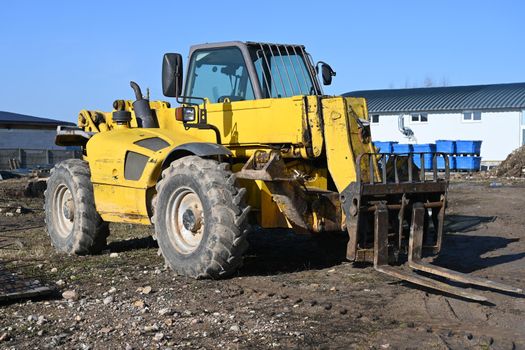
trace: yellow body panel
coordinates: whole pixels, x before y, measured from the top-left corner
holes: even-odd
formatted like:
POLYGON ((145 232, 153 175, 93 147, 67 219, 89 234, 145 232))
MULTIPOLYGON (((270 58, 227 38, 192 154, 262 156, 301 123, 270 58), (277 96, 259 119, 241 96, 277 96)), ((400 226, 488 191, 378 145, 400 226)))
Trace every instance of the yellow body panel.
MULTIPOLYGON (((319 99, 315 96, 296 96, 288 98, 252 100, 220 103, 206 103, 207 122, 219 129, 222 144, 230 149, 237 163, 233 171, 239 171, 246 159, 258 150, 268 150, 274 145, 289 145, 282 153, 289 169, 306 175, 306 187, 327 191, 330 176, 340 193, 350 182, 355 181, 355 158, 359 153, 372 150, 370 144, 363 144, 358 137, 358 126, 354 118, 367 119, 366 102, 362 99, 336 97, 319 99), (314 160, 326 156, 326 166, 312 165, 309 160, 314 160)), ((137 128, 134 113, 129 127, 119 127, 111 120, 111 113, 82 111, 79 117, 79 125, 90 131, 100 131, 89 140, 85 159, 89 162, 91 171, 97 210, 105 221, 150 224, 150 212, 149 203, 155 192, 154 188, 160 177, 163 163, 173 149, 180 145, 195 142, 217 143, 214 131, 189 128, 175 118, 175 110, 163 101, 150 102, 159 123, 159 128, 137 128), (135 152, 148 158, 140 179, 132 180, 124 178, 125 161, 127 152, 135 152), (155 151, 139 146, 135 142, 157 136, 168 144, 165 148, 155 151), (94 123, 98 115, 103 117, 106 123, 94 123)), ((272 194, 263 181, 243 180, 243 184, 248 190, 248 201, 263 227, 291 227, 290 222, 272 199, 272 194)), ((131 101, 121 101, 127 110, 133 111, 131 101)))
POLYGON ((125 129, 116 129, 94 135, 87 144, 87 160, 90 166, 92 182, 94 186, 95 203, 98 211, 104 220, 112 222, 125 222, 146 224, 150 223, 147 207, 147 189, 154 187, 160 177, 162 163, 173 148, 182 143, 197 142, 199 140, 187 134, 180 134, 163 129, 123 128, 125 129), (124 161, 129 151, 141 154, 149 158, 140 178, 136 180, 129 180, 124 177, 124 161), (156 151, 136 145, 135 142, 152 137, 158 137, 170 144, 166 148, 156 151))
MULTIPOLYGON (((303 119, 298 117, 302 114, 303 102, 302 96, 279 99, 266 99, 246 101, 239 101, 228 103, 206 103, 208 123, 217 127, 221 134, 222 143, 226 145, 284 143, 302 143, 302 137, 303 119)), ((172 130, 184 130, 182 123, 175 120, 174 109, 166 109, 157 111, 157 116, 161 128, 172 130)), ((198 139, 206 138, 208 142, 215 142, 214 132, 190 129, 185 132, 198 139)))
POLYGON ((107 184, 95 184, 93 185, 97 210, 104 220, 110 222, 122 222, 148 225, 151 223, 148 215, 147 206, 145 199, 145 191, 144 189, 119 186, 107 184))
MULTIPOLYGON (((221 143, 231 149, 235 157, 250 157, 255 150, 268 148, 270 144, 292 144, 290 151, 283 157, 307 157, 304 148, 306 143, 304 131, 308 127, 305 99, 302 95, 288 98, 252 100, 220 103, 207 103, 206 106, 208 123, 217 127, 221 135, 221 143)), ((161 129, 181 131, 195 139, 205 142, 216 142, 215 134, 212 130, 184 129, 184 125, 175 119, 175 109, 158 109, 156 113, 161 129)), ((315 140, 316 140, 317 153, 319 156, 322 148, 322 136, 318 127, 315 140)))
MULTIPOLYGON (((373 148, 372 143, 364 144, 359 139, 359 130, 356 118, 368 120, 366 102, 363 98, 339 98, 323 99, 324 133, 327 159, 329 172, 340 194, 350 183, 356 181, 356 159, 359 154, 366 152, 373 152, 373 148)), ((368 170, 368 164, 363 164, 362 168, 366 173, 368 170)))
POLYGON ((307 106, 305 106, 307 115, 307 120, 311 137, 311 141, 312 147, 313 157, 318 157, 322 154, 324 141, 323 136, 321 117, 319 112, 322 107, 319 102, 316 96, 307 96, 307 106))

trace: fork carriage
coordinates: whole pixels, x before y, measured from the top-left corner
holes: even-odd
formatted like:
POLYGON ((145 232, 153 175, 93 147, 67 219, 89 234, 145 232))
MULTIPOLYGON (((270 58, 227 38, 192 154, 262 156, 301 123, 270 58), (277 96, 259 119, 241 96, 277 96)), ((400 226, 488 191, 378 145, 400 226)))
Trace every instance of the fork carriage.
POLYGON ((376 270, 396 278, 468 299, 483 302, 488 299, 469 291, 413 272, 423 272, 429 275, 443 277, 451 281, 494 289, 512 293, 523 293, 522 289, 465 274, 426 263, 422 259, 423 253, 437 254, 441 252, 449 176, 449 160, 446 154, 432 153, 432 174, 428 180, 424 165, 424 153, 415 153, 421 160, 421 168, 417 169, 413 163, 413 155, 363 153, 357 159, 357 164, 367 161, 369 165, 364 172, 361 166, 357 167, 357 181, 348 186, 341 194, 341 201, 346 217, 346 222, 349 238, 347 249, 347 258, 352 261, 361 261, 372 262, 376 270), (437 157, 444 157, 444 171, 441 177, 437 169, 437 157), (403 269, 391 266, 406 261, 407 268, 403 269), (374 173, 367 170, 375 169, 374 173))

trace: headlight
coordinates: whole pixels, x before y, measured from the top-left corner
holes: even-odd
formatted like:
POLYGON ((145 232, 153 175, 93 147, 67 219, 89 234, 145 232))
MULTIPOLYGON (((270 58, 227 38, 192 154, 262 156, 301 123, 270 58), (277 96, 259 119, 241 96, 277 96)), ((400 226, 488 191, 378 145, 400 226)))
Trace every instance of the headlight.
POLYGON ((175 112, 176 116, 176 120, 186 122, 196 121, 196 109, 193 107, 178 107, 175 112))

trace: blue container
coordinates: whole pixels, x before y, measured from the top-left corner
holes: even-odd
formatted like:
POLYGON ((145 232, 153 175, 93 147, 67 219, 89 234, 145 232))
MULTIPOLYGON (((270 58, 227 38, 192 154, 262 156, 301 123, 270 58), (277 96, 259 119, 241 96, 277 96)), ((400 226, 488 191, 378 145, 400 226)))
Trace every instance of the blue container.
POLYGON ((458 140, 456 142, 456 154, 474 154, 479 155, 480 153, 481 145, 482 141, 459 140, 458 140))
POLYGON ((430 144, 414 144, 413 146, 413 150, 416 154, 418 152, 425 153, 432 153, 436 152, 436 145, 434 144, 428 143, 430 144))
POLYGON ((413 150, 412 144, 393 144, 393 153, 396 154, 407 154, 412 152, 413 150))
POLYGON ((438 152, 448 154, 455 154, 456 152, 456 142, 451 140, 437 140, 436 143, 436 152, 438 152))
POLYGON ((478 171, 480 170, 481 162, 481 157, 458 156, 457 156, 456 159, 456 168, 457 170, 478 171))
MULTIPOLYGON (((438 170, 445 170, 445 160, 443 156, 438 156, 437 159, 437 164, 438 170)), ((452 170, 456 170, 456 157, 452 156, 450 156, 448 157, 449 161, 449 169, 452 170)))
MULTIPOLYGON (((433 169, 433 165, 432 163, 433 159, 433 155, 431 154, 424 154, 424 162, 425 170, 431 170, 433 169)), ((413 154, 413 161, 416 166, 421 169, 421 159, 420 154, 413 154)))
POLYGON ((397 144, 397 142, 393 141, 375 141, 373 143, 376 148, 378 148, 378 153, 392 153, 393 151, 393 144, 397 144))

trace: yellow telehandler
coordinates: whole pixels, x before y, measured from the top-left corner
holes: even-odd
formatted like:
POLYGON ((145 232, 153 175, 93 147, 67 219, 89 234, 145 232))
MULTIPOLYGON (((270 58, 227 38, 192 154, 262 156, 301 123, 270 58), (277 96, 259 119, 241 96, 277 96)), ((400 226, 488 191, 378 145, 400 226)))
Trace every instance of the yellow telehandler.
POLYGON ((266 228, 292 228, 298 233, 320 234, 327 231, 348 231, 347 258, 351 261, 370 261, 378 271, 416 284, 479 301, 487 299, 461 288, 415 273, 420 271, 462 283, 519 293, 519 289, 430 265, 421 259, 424 250, 436 255, 441 249, 448 183, 448 160, 446 155, 433 154, 433 169, 416 168, 412 159, 425 154, 378 154, 372 144, 365 99, 323 95, 319 74, 324 85, 330 84, 335 73, 325 62, 314 63, 303 46, 252 42, 223 42, 190 47, 186 78, 183 85, 182 55, 173 53, 163 55, 162 84, 164 96, 176 98, 179 107, 171 108, 168 102, 147 100, 136 83, 130 82, 136 100, 115 100, 111 112, 81 110, 77 128, 58 127, 56 143, 64 146, 81 145, 84 159, 67 160, 56 165, 49 179, 45 197, 47 230, 56 249, 71 254, 97 253, 105 247, 109 222, 154 225, 155 236, 167 264, 179 274, 199 278, 218 278, 230 275, 240 266, 247 247, 247 228, 251 224, 266 228), (447 165, 445 173, 437 173, 437 157, 443 157, 447 165), (405 261, 407 266, 394 266, 405 261))

